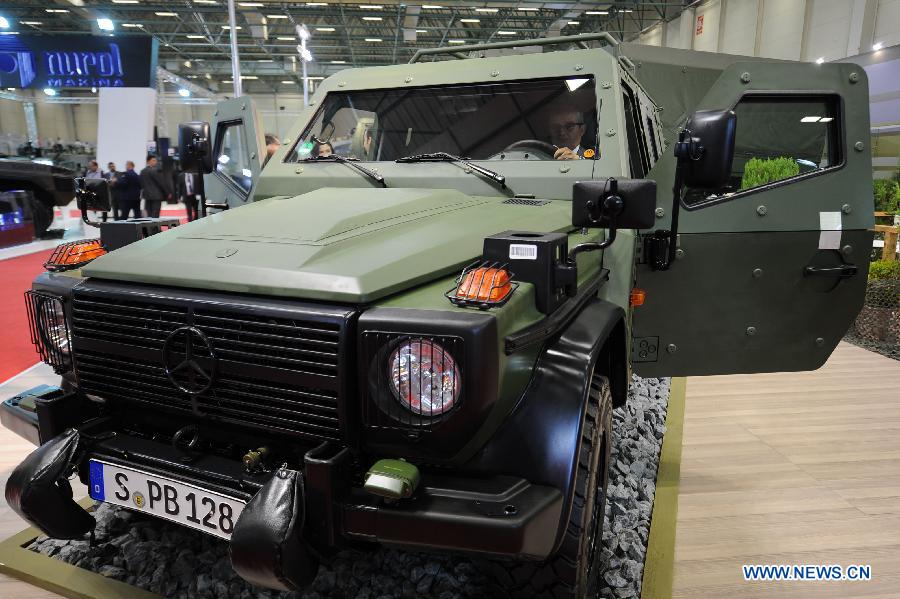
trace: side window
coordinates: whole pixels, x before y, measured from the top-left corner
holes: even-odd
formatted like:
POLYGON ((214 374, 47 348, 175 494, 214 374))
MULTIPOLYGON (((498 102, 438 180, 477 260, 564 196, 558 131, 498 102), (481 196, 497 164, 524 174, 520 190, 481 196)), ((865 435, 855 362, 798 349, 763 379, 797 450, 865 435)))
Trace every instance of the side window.
POLYGON ((831 96, 751 96, 743 97, 734 109, 737 117, 735 153, 730 182, 725 188, 717 190, 689 190, 684 201, 688 206, 718 200, 756 188, 818 173, 840 164, 842 160, 840 156, 838 98, 831 96))
POLYGON ((217 136, 216 170, 220 175, 237 185, 246 192, 252 188, 252 175, 250 159, 246 147, 246 133, 242 121, 220 124, 217 136))
POLYGON ((633 96, 626 87, 623 93, 624 110, 625 116, 631 178, 636 179, 644 177, 649 168, 644 145, 644 138, 640 128, 640 121, 636 106, 633 100, 633 96))

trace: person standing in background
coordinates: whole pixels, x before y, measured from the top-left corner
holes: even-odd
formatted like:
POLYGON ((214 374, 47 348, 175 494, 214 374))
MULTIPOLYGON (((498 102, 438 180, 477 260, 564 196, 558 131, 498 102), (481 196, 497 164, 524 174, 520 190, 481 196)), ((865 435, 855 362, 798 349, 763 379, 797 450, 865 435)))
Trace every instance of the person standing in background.
POLYGON ((85 173, 85 179, 102 179, 103 175, 96 160, 89 161, 87 169, 85 173))
POLYGON ((141 218, 140 204, 141 196, 141 178, 134 169, 135 165, 132 161, 126 161, 126 171, 122 173, 116 173, 116 179, 113 187, 119 192, 120 213, 121 219, 128 219, 131 212, 133 212, 135 218, 141 218))
POLYGON ((201 199, 203 182, 202 177, 189 172, 182 172, 179 176, 179 194, 186 208, 188 222, 198 219, 198 203, 201 199))
POLYGON ((158 218, 160 215, 161 205, 164 200, 168 201, 173 198, 173 191, 169 177, 159 168, 157 158, 148 154, 147 161, 147 166, 140 172, 140 181, 145 203, 145 211, 147 216, 153 218, 158 218))
MULTIPOLYGON (((117 178, 122 174, 117 172, 115 163, 109 161, 108 166, 108 170, 104 177, 110 181, 110 194, 111 206, 114 220, 121 220, 121 208, 120 201, 121 191, 116 185, 117 178)), ((106 220, 104 215, 104 222, 106 220)))

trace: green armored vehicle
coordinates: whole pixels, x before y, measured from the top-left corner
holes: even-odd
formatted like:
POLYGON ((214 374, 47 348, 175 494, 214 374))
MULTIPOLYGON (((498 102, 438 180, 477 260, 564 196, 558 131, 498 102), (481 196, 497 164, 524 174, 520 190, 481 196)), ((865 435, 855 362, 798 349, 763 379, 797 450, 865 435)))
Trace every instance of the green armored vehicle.
POLYGON ((529 41, 530 53, 501 55, 515 43, 421 51, 411 64, 346 70, 324 81, 283 145, 267 160, 252 101, 240 97, 220 104, 213 123, 184 125, 181 149, 186 164, 204 171, 212 215, 104 254, 79 269, 41 275, 28 296, 36 345, 65 378, 61 389, 35 398, 35 413, 6 403, 4 422, 42 445, 12 474, 5 495, 15 509, 53 537, 78 537, 93 529, 93 518, 70 499, 64 477, 75 470, 95 499, 137 509, 229 540, 233 568, 251 583, 281 589, 303 588, 314 577, 319 559, 343 546, 368 543, 481 555, 516 571, 511 596, 595 597, 613 408, 624 404, 631 373, 652 377, 816 369, 824 363, 861 307, 872 238, 868 97, 865 71, 851 64, 816 65, 751 59, 621 44, 599 35, 529 41))

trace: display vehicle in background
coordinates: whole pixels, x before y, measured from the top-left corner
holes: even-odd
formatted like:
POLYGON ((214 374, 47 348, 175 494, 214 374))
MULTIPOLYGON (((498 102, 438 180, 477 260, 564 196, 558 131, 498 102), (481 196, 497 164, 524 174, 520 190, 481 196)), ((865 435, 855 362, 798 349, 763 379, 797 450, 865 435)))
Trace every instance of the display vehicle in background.
MULTIPOLYGON (((63 230, 49 230, 54 218, 54 208, 67 206, 74 199, 74 172, 66 168, 20 158, 0 158, 0 228, 8 228, 29 223, 33 224, 33 237, 38 239, 62 237, 63 230)), ((18 242, 27 242, 32 240, 30 235, 18 242)))
POLYGON ((249 97, 220 103, 213 123, 186 123, 180 142, 183 166, 204 171, 210 216, 120 248, 70 271, 40 275, 28 297, 35 344, 65 380, 60 390, 37 393, 31 407, 6 402, 3 421, 42 445, 11 474, 5 495, 15 510, 53 537, 75 538, 92 530, 94 518, 71 500, 64 478, 76 471, 93 498, 138 510, 227 539, 234 570, 254 584, 281 589, 303 588, 315 577, 317 563, 341 547, 371 543, 478 555, 512 574, 501 585, 510 596, 596 597, 613 408, 625 404, 631 372, 648 377, 812 370, 826 361, 862 305, 872 237, 868 96, 865 72, 856 65, 777 62, 615 43, 604 33, 527 41, 545 52, 486 57, 517 42, 423 51, 410 64, 341 71, 323 82, 281 148, 265 165, 262 134, 249 97))

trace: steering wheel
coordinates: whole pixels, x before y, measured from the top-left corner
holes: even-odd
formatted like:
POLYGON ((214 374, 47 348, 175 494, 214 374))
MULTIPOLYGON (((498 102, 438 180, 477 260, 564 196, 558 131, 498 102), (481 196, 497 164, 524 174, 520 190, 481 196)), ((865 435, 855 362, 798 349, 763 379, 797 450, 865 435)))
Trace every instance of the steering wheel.
POLYGON ((546 155, 547 159, 553 159, 554 154, 558 149, 550 143, 535 139, 524 139, 513 143, 506 147, 503 151, 531 151, 540 154, 546 155))

